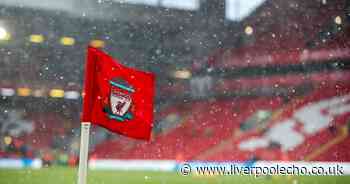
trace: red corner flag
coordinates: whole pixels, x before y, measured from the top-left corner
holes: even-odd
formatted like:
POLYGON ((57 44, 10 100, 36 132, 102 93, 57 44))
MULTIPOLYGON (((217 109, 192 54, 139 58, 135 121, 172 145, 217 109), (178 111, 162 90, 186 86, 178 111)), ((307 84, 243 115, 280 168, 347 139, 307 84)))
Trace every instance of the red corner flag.
POLYGON ((123 66, 110 56, 103 52, 95 48, 89 47, 85 69, 85 74, 82 117, 81 118, 82 122, 90 122, 106 128, 111 131, 133 138, 149 140, 151 133, 153 118, 153 102, 155 87, 155 78, 154 74, 141 71, 123 66))

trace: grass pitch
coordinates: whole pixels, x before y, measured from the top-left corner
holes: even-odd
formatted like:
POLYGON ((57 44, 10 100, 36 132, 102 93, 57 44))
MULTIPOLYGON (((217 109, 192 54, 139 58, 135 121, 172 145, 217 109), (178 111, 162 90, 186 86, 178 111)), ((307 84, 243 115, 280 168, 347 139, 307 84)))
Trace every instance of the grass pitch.
MULTIPOLYGON (((168 184, 235 184, 233 183, 242 184, 248 183, 251 184, 275 184, 279 183, 284 184, 350 184, 350 176, 298 176, 300 177, 286 176, 260 177, 256 178, 253 176, 201 176, 203 177, 195 176, 183 176, 175 172, 153 172, 131 171, 89 171, 88 178, 88 184, 168 184)), ((73 168, 59 168, 55 167, 53 168, 47 168, 36 170, 26 169, 14 170, 0 170, 0 184, 76 184, 76 177, 77 169, 73 168)))

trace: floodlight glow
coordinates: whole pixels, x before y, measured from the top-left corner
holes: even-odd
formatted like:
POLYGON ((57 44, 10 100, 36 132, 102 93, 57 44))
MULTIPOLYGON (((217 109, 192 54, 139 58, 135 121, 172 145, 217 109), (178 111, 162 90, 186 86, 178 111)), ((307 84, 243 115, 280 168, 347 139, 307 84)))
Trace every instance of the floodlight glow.
POLYGON ((44 40, 44 36, 40 34, 31 34, 29 38, 30 42, 35 43, 42 43, 44 40))
POLYGON ((339 25, 343 24, 342 23, 342 18, 340 16, 336 16, 334 20, 335 23, 339 25))
POLYGON ((33 91, 33 96, 36 97, 43 97, 44 95, 44 90, 40 89, 37 89, 33 91))
POLYGON ((24 87, 20 87, 22 88, 18 88, 17 91, 18 96, 24 96, 25 97, 30 95, 31 93, 31 89, 24 87))
POLYGON ((4 96, 13 96, 15 94, 15 90, 11 88, 2 88, 1 91, 1 95, 4 96))
POLYGON ((175 78, 184 79, 189 79, 192 75, 192 74, 189 70, 185 69, 183 70, 179 70, 175 71, 173 75, 175 78))
POLYGON ((66 46, 70 46, 75 44, 75 39, 72 37, 62 37, 60 40, 60 42, 61 44, 66 46))
POLYGON ((64 95, 65 98, 68 99, 78 99, 80 95, 79 92, 75 91, 66 91, 64 95))
POLYGON ((103 48, 105 46, 105 42, 101 40, 93 40, 90 42, 90 46, 97 48, 103 48))
POLYGON ((64 96, 64 90, 60 89, 54 89, 50 90, 50 93, 49 93, 52 98, 63 98, 64 96))
POLYGON ((244 31, 245 31, 246 34, 249 35, 253 34, 253 30, 254 31, 252 27, 250 26, 246 26, 244 31))
POLYGON ((3 141, 5 144, 6 145, 10 145, 12 142, 12 137, 8 136, 5 136, 3 141))
POLYGON ((10 40, 11 36, 9 32, 8 34, 8 32, 4 27, 0 27, 0 40, 10 40))

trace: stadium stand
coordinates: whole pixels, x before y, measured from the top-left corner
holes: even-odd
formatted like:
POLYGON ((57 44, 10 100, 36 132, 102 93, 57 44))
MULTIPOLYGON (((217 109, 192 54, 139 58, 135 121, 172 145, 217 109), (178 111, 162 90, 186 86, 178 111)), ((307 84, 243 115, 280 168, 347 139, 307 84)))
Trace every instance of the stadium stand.
MULTIPOLYGON (((234 160, 238 160, 243 161, 254 157, 265 160, 281 160, 285 159, 296 160, 302 160, 306 159, 317 160, 321 160, 326 158, 330 161, 346 160, 349 156, 343 153, 344 157, 339 156, 331 157, 329 152, 328 157, 319 157, 325 150, 319 153, 312 153, 321 145, 328 147, 344 143, 348 138, 339 142, 332 143, 338 137, 338 132, 342 135, 344 126, 347 126, 350 111, 347 105, 339 107, 333 107, 327 110, 333 112, 340 111, 341 113, 335 117, 334 121, 330 122, 323 127, 321 132, 313 135, 309 135, 304 132, 305 140, 303 137, 304 144, 287 151, 281 151, 288 145, 302 144, 296 139, 288 138, 289 135, 294 136, 290 130, 286 132, 281 131, 280 134, 270 136, 285 137, 293 142, 284 142, 282 145, 277 142, 270 142, 267 147, 251 151, 240 151, 239 147, 240 141, 250 138, 262 136, 269 133, 274 126, 278 127, 279 123, 283 131, 284 120, 290 117, 305 105, 309 107, 317 103, 321 100, 344 97, 341 100, 348 103, 345 95, 349 93, 349 84, 340 83, 335 80, 330 80, 334 82, 323 84, 319 83, 313 87, 316 88, 303 97, 298 96, 291 99, 285 105, 282 98, 277 98, 261 97, 257 98, 251 97, 243 97, 237 98, 231 101, 225 100, 215 100, 209 103, 205 102, 192 102, 187 105, 186 109, 190 109, 187 116, 179 126, 166 133, 155 136, 154 140, 148 143, 134 141, 133 146, 129 141, 124 138, 118 138, 112 141, 105 142, 98 146, 96 148, 92 155, 96 158, 131 159, 148 159, 205 160, 217 160, 221 161, 234 160), (240 130, 242 125, 251 115, 262 110, 268 110, 272 112, 266 125, 261 126, 261 124, 255 125, 256 127, 249 130, 240 130), (105 145, 114 145, 112 147, 105 145), (310 154, 310 156, 304 156, 310 154)), ((296 129, 301 129, 305 127, 315 126, 323 121, 318 119, 316 124, 310 125, 303 125, 299 123, 296 129)), ((309 116, 311 118, 318 116, 314 114, 302 114, 301 121, 309 116)), ((342 74, 336 74, 339 76, 346 76, 342 74)), ((327 75, 321 80, 325 81, 327 75)), ((332 79, 332 74, 327 76, 332 79)), ((184 108, 183 105, 179 110, 184 108)))
POLYGON ((8 126, 3 126, 2 129, 1 140, 2 138, 1 146, 2 150, 0 154, 2 158, 42 158, 45 164, 51 164, 55 161, 60 162, 65 162, 66 165, 69 159, 73 166, 76 162, 79 145, 78 140, 79 125, 64 118, 59 114, 55 113, 32 113, 24 114, 17 110, 11 110, 10 115, 5 115, 2 122, 6 122, 8 126))
MULTIPOLYGON (((123 159, 182 159, 189 160, 193 158, 201 152, 219 143, 221 140, 230 136, 235 132, 232 131, 240 127, 240 122, 253 113, 258 109, 264 109, 271 110, 281 105, 282 100, 277 98, 264 98, 250 99, 241 98, 243 99, 227 100, 219 100, 207 103, 203 102, 194 102, 187 105, 186 109, 191 109, 182 124, 165 134, 155 136, 154 140, 149 143, 145 142, 136 143, 136 145, 131 150, 127 145, 123 144, 123 139, 118 140, 113 142, 113 145, 119 145, 120 151, 115 152, 116 147, 97 146, 95 151, 91 154, 97 157, 103 157, 123 159)), ((112 143, 112 142, 106 142, 105 145, 112 143)))
MULTIPOLYGON (((327 161, 336 161, 348 159, 349 155, 342 153, 338 155, 333 155, 331 147, 348 141, 348 130, 350 114, 349 101, 349 83, 347 84, 340 84, 323 87, 315 90, 305 97, 292 99, 290 103, 284 106, 273 119, 265 131, 255 130, 247 132, 239 137, 235 137, 228 140, 231 147, 224 147, 216 152, 198 158, 209 160, 245 160, 254 157, 264 160, 320 160, 324 160, 325 156, 319 158, 319 154, 327 155, 327 161), (288 118, 296 118, 295 122, 288 118), (295 131, 300 133, 294 135, 295 131)), ((345 151, 340 149, 339 152, 345 151)))

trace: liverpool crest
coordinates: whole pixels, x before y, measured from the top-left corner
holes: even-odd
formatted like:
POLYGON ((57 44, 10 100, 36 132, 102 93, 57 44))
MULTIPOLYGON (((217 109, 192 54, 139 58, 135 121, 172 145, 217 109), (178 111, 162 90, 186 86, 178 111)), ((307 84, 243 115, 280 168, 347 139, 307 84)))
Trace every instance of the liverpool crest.
POLYGON ((119 91, 112 90, 111 93, 110 98, 110 102, 112 113, 119 116, 124 116, 125 114, 129 109, 132 101, 130 96, 126 94, 122 93, 119 91))
POLYGON ((130 111, 132 107, 132 100, 131 96, 134 91, 134 89, 130 86, 123 80, 119 79, 115 79, 117 80, 113 80, 109 81, 110 87, 110 93, 108 105, 105 106, 104 109, 110 119, 114 119, 119 121, 123 121, 127 119, 132 119, 132 115, 130 111))

